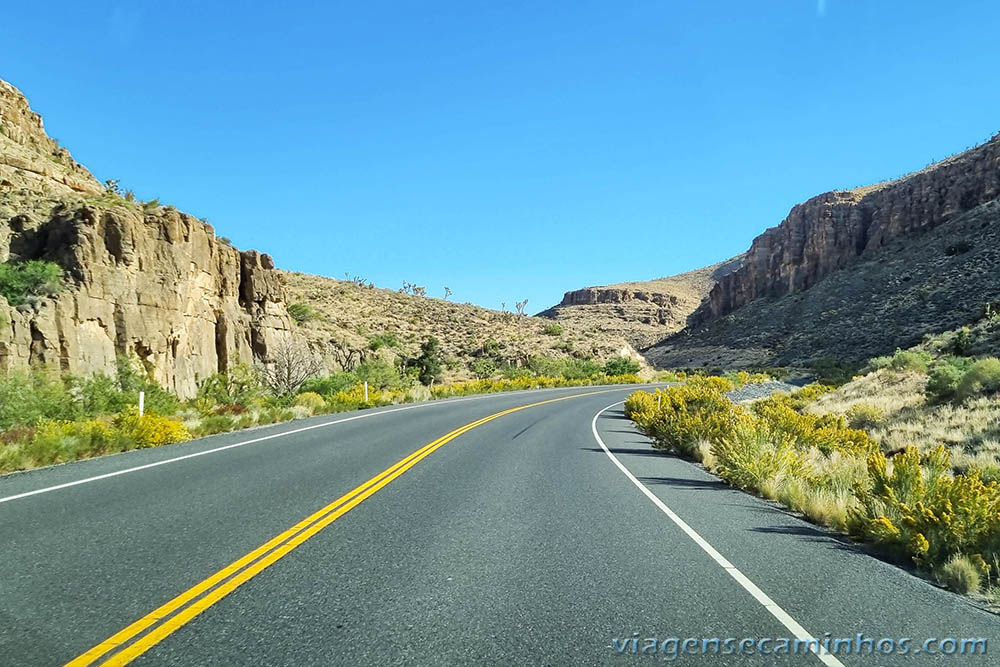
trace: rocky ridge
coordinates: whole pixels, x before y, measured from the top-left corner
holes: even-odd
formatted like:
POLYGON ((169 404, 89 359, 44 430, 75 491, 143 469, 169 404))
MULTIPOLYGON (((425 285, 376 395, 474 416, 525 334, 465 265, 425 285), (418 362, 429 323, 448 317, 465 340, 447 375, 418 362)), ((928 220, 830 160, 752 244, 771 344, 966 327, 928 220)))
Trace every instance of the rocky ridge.
POLYGON ((743 264, 739 269, 721 278, 711 290, 708 300, 692 317, 694 323, 699 324, 724 316, 759 298, 772 298, 809 289, 827 275, 851 265, 863 254, 885 247, 895 240, 918 235, 1000 196, 1000 134, 988 142, 895 181, 849 191, 834 191, 821 194, 793 207, 785 220, 754 239, 743 264))

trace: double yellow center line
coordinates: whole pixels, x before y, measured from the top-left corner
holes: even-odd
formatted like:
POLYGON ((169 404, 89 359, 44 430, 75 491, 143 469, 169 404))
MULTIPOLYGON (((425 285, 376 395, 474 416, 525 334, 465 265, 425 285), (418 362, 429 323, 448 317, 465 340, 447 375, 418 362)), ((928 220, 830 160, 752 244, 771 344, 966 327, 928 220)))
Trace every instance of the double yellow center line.
POLYGON ((65 667, 81 667, 100 664, 104 667, 126 665, 300 545, 405 472, 434 451, 463 434, 485 423, 512 413, 542 405, 617 390, 609 389, 546 400, 501 411, 460 427, 436 439, 293 526, 188 590, 182 593, 68 663, 65 667))

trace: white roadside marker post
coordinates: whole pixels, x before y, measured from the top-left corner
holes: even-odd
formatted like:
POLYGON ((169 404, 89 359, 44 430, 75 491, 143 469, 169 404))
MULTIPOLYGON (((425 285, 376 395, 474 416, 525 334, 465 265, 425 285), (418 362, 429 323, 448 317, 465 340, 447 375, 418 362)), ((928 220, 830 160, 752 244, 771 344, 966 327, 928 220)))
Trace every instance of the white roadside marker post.
POLYGON ((364 401, 367 403, 369 399, 368 384, 366 380, 364 383, 364 401))
POLYGON ((138 413, 141 418, 144 414, 144 391, 140 391, 139 396, 138 413))

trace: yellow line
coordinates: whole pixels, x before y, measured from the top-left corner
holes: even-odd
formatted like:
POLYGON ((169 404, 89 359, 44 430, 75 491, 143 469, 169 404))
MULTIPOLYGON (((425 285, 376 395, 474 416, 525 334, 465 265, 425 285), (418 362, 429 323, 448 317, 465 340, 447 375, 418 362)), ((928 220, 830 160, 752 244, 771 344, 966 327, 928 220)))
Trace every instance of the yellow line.
POLYGON ((124 649, 101 663, 104 667, 126 665, 147 650, 281 558, 395 479, 437 449, 470 430, 495 419, 525 409, 551 403, 618 390, 610 389, 546 400, 505 410, 464 425, 436 439, 270 540, 193 587, 184 592, 71 661, 64 667, 84 667, 97 663, 103 655, 126 643, 179 609, 180 611, 124 649), (207 591, 211 591, 194 602, 188 604, 207 591))

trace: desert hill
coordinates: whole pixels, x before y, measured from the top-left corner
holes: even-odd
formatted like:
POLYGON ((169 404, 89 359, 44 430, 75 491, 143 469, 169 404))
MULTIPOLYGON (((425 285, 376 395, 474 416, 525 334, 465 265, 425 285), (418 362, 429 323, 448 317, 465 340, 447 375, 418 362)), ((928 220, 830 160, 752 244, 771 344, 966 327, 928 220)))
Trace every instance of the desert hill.
POLYGON ((922 336, 950 329, 980 318, 988 304, 1000 300, 1000 134, 988 142, 898 180, 854 190, 828 192, 793 207, 787 219, 755 238, 740 268, 721 277, 706 300, 692 316, 692 325, 647 350, 651 362, 663 366, 798 365, 825 357, 852 362, 918 343, 922 336))
POLYGON ((718 281, 739 267, 744 259, 742 255, 717 264, 676 275, 647 281, 625 282, 602 286, 597 286, 566 292, 560 303, 540 313, 539 317, 549 318, 566 325, 624 338, 637 348, 645 348, 684 328, 690 315, 702 304, 718 281))

